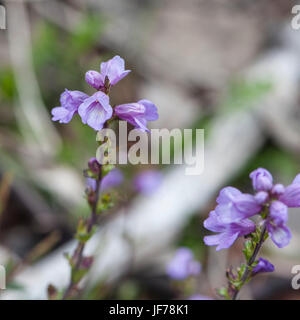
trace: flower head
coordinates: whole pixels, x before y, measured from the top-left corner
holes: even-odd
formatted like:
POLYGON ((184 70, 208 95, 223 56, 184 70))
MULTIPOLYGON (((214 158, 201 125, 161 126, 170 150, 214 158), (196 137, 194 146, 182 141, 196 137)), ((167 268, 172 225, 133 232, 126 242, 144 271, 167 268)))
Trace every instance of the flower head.
POLYGON ((185 279, 190 276, 195 276, 199 274, 201 270, 201 265, 198 261, 194 260, 194 256, 191 250, 187 248, 183 247, 182 247, 177 250, 175 255, 168 265, 167 268, 167 274, 172 278, 177 280, 181 280, 185 279))
POLYGON ((252 272, 253 276, 255 274, 269 272, 273 272, 275 270, 274 265, 269 262, 268 260, 261 258, 259 258, 258 261, 257 265, 253 268, 252 272))
POLYGON ((137 191, 143 194, 149 195, 156 191, 157 189, 160 185, 162 181, 162 173, 156 170, 146 170, 137 175, 134 180, 134 186, 137 191))
POLYGON ((209 230, 215 232, 220 233, 216 235, 205 236, 204 239, 205 244, 209 246, 217 246, 216 250, 219 251, 219 250, 229 248, 235 241, 238 237, 246 235, 252 233, 255 229, 255 225, 252 221, 248 219, 244 219, 239 221, 233 222, 228 222, 227 218, 220 212, 216 211, 211 211, 208 218, 204 222, 204 227, 209 230))
POLYGON ((258 191, 268 191, 272 188, 273 184, 273 180, 272 176, 268 170, 262 168, 258 168, 250 174, 250 178, 252 179, 253 188, 258 191))
POLYGON ((78 112, 78 107, 81 105, 84 100, 88 98, 88 95, 80 91, 71 91, 66 89, 61 95, 60 100, 61 105, 62 106, 53 108, 51 112, 53 117, 52 118, 53 121, 58 121, 61 123, 66 123, 70 122, 74 114, 78 112))
POLYGON ((100 73, 96 71, 92 70, 88 71, 85 76, 86 82, 96 89, 99 90, 104 90, 105 86, 106 79, 108 79, 110 86, 113 86, 122 79, 129 73, 132 71, 128 70, 125 70, 125 64, 124 60, 120 56, 116 56, 106 62, 102 62, 100 66, 100 73))
POLYGON ((128 122, 137 128, 143 131, 150 131, 147 127, 147 121, 154 121, 158 119, 157 107, 149 100, 141 100, 136 103, 131 103, 119 105, 115 107, 115 113, 119 118, 128 122))
POLYGON ((105 122, 112 117, 113 110, 109 103, 109 97, 101 91, 98 91, 90 97, 84 100, 84 102, 78 107, 78 112, 81 117, 83 124, 87 124, 91 127, 96 130, 101 130, 103 127, 105 122))

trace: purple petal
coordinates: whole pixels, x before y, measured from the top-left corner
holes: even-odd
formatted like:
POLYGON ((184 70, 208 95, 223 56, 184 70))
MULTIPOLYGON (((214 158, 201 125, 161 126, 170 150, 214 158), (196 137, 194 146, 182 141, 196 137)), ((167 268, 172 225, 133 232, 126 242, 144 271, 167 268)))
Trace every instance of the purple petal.
POLYGON ((288 245, 292 236, 290 231, 288 227, 284 225, 275 227, 270 224, 267 224, 267 227, 268 231, 271 236, 271 238, 276 245, 280 248, 284 247, 288 245))
POLYGON ((77 110, 70 111, 67 109, 63 107, 56 107, 51 110, 52 117, 53 115, 52 120, 55 121, 59 120, 60 123, 66 123, 70 122, 73 116, 76 111, 77 110))
POLYGON ((125 70, 125 65, 124 58, 123 60, 120 56, 116 56, 106 62, 101 63, 100 70, 101 68, 101 73, 105 79, 106 75, 107 76, 109 80, 111 85, 115 85, 115 84, 126 76, 130 71, 131 70, 125 70))
POLYGON ((102 75, 99 72, 91 70, 87 72, 86 71, 85 79, 87 83, 93 87, 98 90, 103 87, 105 86, 105 80, 102 75))
POLYGON ((273 195, 277 197, 283 194, 285 190, 285 187, 281 184, 275 184, 273 187, 271 192, 272 194, 273 195))
POLYGON ((269 262, 268 260, 261 258, 258 259, 258 264, 254 267, 252 273, 255 274, 267 272, 273 272, 275 270, 274 265, 269 262))
POLYGON ((143 105, 146 109, 145 114, 145 119, 148 121, 154 121, 158 119, 159 118, 157 110, 157 108, 151 101, 144 99, 139 101, 138 102, 138 103, 143 105))
POLYGON ((280 197, 279 195, 279 200, 283 202, 289 207, 300 207, 300 183, 292 183, 291 185, 287 186, 284 192, 280 197))
POLYGON ((252 195, 248 194, 242 194, 240 195, 235 197, 233 201, 234 204, 236 208, 240 213, 244 214, 244 217, 250 217, 256 214, 261 210, 261 206, 252 195))
POLYGON ((217 199, 216 200, 218 204, 227 204, 228 202, 232 202, 236 196, 238 196, 242 194, 239 190, 233 187, 229 186, 222 189, 221 190, 217 199))
POLYGON ((272 187, 273 183, 273 179, 271 174, 270 173, 270 172, 263 168, 259 168, 250 173, 250 178, 252 179, 252 183, 255 190, 260 191, 269 191, 272 187))
POLYGON ((220 241, 218 247, 217 245, 216 251, 223 250, 221 249, 226 249, 232 246, 232 245, 238 237, 239 235, 239 233, 222 233, 220 237, 220 241))
POLYGON ((296 183, 300 184, 300 174, 298 174, 294 179, 292 183, 296 183))
POLYGON ((205 228, 213 232, 221 232, 225 230, 224 222, 220 220, 218 213, 217 215, 216 211, 211 211, 208 218, 205 221, 204 219, 204 224, 203 222, 205 228))
POLYGON ((259 205, 263 205, 264 204, 268 201, 269 197, 269 194, 268 193, 264 191, 261 191, 259 192, 254 196, 255 200, 259 205))
POLYGON ((270 206, 270 218, 272 219, 272 223, 276 225, 279 225, 284 224, 287 222, 288 218, 288 208, 285 204, 280 201, 273 201, 270 206))

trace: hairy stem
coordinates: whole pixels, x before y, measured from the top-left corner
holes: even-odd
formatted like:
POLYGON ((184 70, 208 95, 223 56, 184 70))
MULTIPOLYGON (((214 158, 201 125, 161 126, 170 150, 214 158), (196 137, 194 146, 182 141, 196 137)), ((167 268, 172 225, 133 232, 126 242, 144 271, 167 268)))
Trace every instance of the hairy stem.
MULTIPOLYGON (((102 177, 102 166, 99 171, 100 171, 96 180, 96 183, 95 198, 92 205, 91 217, 88 223, 87 229, 88 233, 90 232, 97 221, 97 205, 99 200, 100 192, 100 188, 102 177)), ((85 243, 79 241, 75 250, 72 256, 72 260, 73 260, 75 265, 73 270, 71 271, 73 272, 77 272, 80 267, 83 257, 83 252, 85 247, 85 243)), ((70 281, 68 286, 64 294, 62 299, 66 299, 70 297, 74 288, 76 285, 73 280, 72 276, 72 272, 71 274, 70 281)))
POLYGON ((255 261, 260 249, 261 249, 263 243, 264 243, 266 231, 266 223, 264 223, 262 231, 260 237, 259 241, 256 245, 255 247, 252 255, 247 263, 246 269, 245 270, 242 276, 241 281, 242 284, 241 284, 240 288, 235 288, 232 296, 232 300, 236 300, 241 288, 242 288, 245 283, 247 280, 251 272, 251 267, 252 265, 255 261))

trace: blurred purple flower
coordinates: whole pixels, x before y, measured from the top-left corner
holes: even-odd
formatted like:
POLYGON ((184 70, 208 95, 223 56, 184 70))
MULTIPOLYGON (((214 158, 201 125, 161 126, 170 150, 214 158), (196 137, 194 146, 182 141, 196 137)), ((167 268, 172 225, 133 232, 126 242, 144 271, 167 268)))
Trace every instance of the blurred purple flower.
MULTIPOLYGON (((111 170, 108 174, 104 176, 101 182, 100 187, 100 192, 103 192, 115 187, 119 186, 123 181, 123 175, 121 171, 119 169, 115 168, 116 169, 111 170)), ((96 180, 92 178, 88 177, 87 179, 86 177, 86 187, 91 189, 96 192, 96 180)))
POLYGON ((123 181, 123 175, 121 171, 118 169, 116 168, 112 170, 105 176, 104 177, 101 182, 100 191, 103 192, 115 187, 119 186, 123 181))
POLYGON ((229 223, 225 217, 219 212, 215 211, 211 211, 208 218, 204 222, 204 227, 209 230, 215 232, 220 232, 216 235, 205 236, 204 239, 205 244, 209 246, 217 246, 216 250, 219 251, 219 250, 229 248, 234 242, 238 237, 246 235, 251 233, 255 230, 256 226, 251 220, 247 219, 242 220, 234 222, 229 223))
POLYGON ((272 188, 273 184, 273 179, 271 174, 270 173, 270 172, 263 168, 259 168, 250 173, 250 177, 252 180, 253 188, 258 191, 268 191, 272 188))
POLYGON ((140 100, 136 103, 131 103, 119 105, 115 107, 115 113, 119 118, 128 122, 137 128, 143 131, 150 131, 147 127, 147 121, 154 121, 158 119, 157 107, 149 100, 140 100))
POLYGON ((270 206, 270 212, 266 222, 267 229, 274 243, 280 248, 284 247, 289 244, 291 237, 291 233, 289 229, 286 225, 288 218, 288 207, 283 203, 279 201, 273 201, 270 206))
POLYGON ((191 250, 185 247, 182 247, 178 249, 177 250, 174 257, 173 258, 169 263, 166 270, 168 275, 173 279, 178 280, 183 280, 189 277, 190 276, 195 276, 199 274, 201 270, 201 265, 198 261, 194 260, 194 256, 191 250))
POLYGON ((84 102, 78 107, 78 112, 81 117, 83 124, 87 124, 91 127, 96 130, 101 130, 103 127, 105 122, 112 117, 113 110, 109 103, 109 97, 101 91, 98 91, 90 97, 84 100, 84 102))
POLYGON ((211 297, 205 296, 199 294, 195 294, 187 298, 187 300, 215 300, 211 297))
POLYGON ((65 91, 61 94, 60 101, 61 105, 62 106, 53 108, 51 112, 53 117, 52 118, 53 121, 58 121, 61 123, 66 123, 70 122, 74 114, 78 112, 78 108, 84 100, 88 98, 88 95, 80 91, 71 91, 67 89, 65 89, 65 91))
POLYGON ((125 64, 124 60, 120 56, 116 56, 106 62, 102 62, 100 66, 100 73, 96 71, 92 70, 88 71, 85 76, 86 82, 96 89, 99 90, 103 90, 105 86, 105 80, 107 76, 110 86, 113 86, 122 79, 129 73, 132 71, 128 70, 125 70, 125 64))
POLYGON ((156 170, 145 170, 137 175, 134 180, 133 183, 136 190, 141 193, 144 194, 148 195, 156 191, 157 189, 160 185, 162 181, 163 177, 162 173, 156 170))
POLYGON ((275 270, 274 265, 269 262, 268 260, 261 258, 258 259, 258 264, 254 267, 252 272, 253 276, 255 274, 269 272, 273 272, 275 270))

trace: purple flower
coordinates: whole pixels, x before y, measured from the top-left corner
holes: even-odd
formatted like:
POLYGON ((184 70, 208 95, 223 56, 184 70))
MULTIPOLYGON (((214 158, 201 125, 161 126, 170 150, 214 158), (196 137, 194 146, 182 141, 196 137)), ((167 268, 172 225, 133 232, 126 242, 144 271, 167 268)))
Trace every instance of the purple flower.
POLYGON ((199 294, 195 294, 187 298, 187 300, 215 300, 211 297, 205 296, 199 294))
POLYGON ((157 107, 149 100, 141 100, 136 103, 131 103, 119 105, 115 107, 115 113, 119 118, 124 120, 128 122, 137 128, 143 131, 150 131, 147 128, 147 121, 154 121, 158 119, 157 107))
POLYGON ((234 242, 238 237, 246 235, 251 233, 255 230, 256 226, 251 220, 247 219, 235 222, 228 222, 227 218, 219 212, 215 211, 211 211, 208 218, 204 222, 204 227, 209 230, 215 232, 220 232, 216 235, 205 236, 204 239, 205 244, 209 246, 217 246, 216 250, 218 251, 222 249, 229 248, 234 242))
POLYGON ((194 256, 191 250, 187 248, 183 247, 182 247, 178 249, 177 250, 175 255, 168 265, 166 270, 168 275, 172 278, 177 280, 181 280, 185 279, 190 276, 195 276, 199 274, 201 270, 201 265, 198 261, 194 260, 194 256))
POLYGON ((106 62, 102 62, 100 66, 100 73, 92 70, 87 72, 85 78, 87 83, 93 87, 98 90, 103 90, 105 86, 105 80, 107 76, 110 86, 113 86, 122 79, 129 73, 132 71, 128 70, 125 70, 125 64, 124 60, 120 56, 116 56, 106 62))
POLYGON ((157 190, 161 183, 163 178, 162 173, 156 170, 147 170, 138 174, 135 178, 133 182, 135 189, 139 192, 147 195, 151 194, 157 190))
POLYGON ((286 224, 288 217, 288 208, 285 204, 280 201, 275 201, 271 202, 270 208, 270 212, 266 222, 267 231, 268 231, 274 243, 280 248, 284 247, 289 244, 291 238, 291 234, 289 229, 286 224))
POLYGON ((91 127, 96 130, 101 130, 103 127, 105 122, 112 117, 113 110, 109 103, 109 97, 101 91, 98 91, 90 97, 84 100, 84 102, 78 107, 78 112, 81 117, 83 124, 87 124, 91 127))
POLYGON ((291 184, 285 188, 284 192, 279 196, 279 200, 283 202, 289 207, 300 207, 300 174, 298 174, 292 183, 293 184, 291 184))
POLYGON ((273 180, 272 176, 268 170, 262 168, 258 168, 250 174, 250 178, 252 179, 253 188, 258 191, 268 191, 272 188, 273 184, 273 180))
POLYGON ((254 275, 255 274, 269 272, 273 272, 275 268, 274 269, 274 265, 269 262, 268 260, 261 258, 259 258, 258 261, 257 265, 253 268, 252 274, 254 275))
MULTIPOLYGON (((116 169, 116 168, 112 170, 106 175, 103 178, 100 185, 100 191, 101 193, 119 185, 123 182, 123 176, 122 172, 118 169, 116 169)), ((91 189, 92 191, 96 191, 96 180, 92 178, 88 177, 87 179, 86 177, 86 187, 91 189)))
POLYGON ((256 214, 261 210, 261 206, 259 202, 255 198, 255 197, 249 194, 245 194, 241 193, 238 189, 231 187, 226 187, 221 190, 217 199, 218 206, 215 209, 219 216, 222 216, 222 218, 225 223, 229 223, 245 219, 252 216, 256 214))
POLYGON ((52 118, 53 121, 57 121, 57 120, 61 123, 66 123, 70 122, 74 114, 78 112, 78 108, 84 100, 88 98, 88 97, 89 96, 82 92, 78 91, 71 91, 66 89, 61 95, 60 100, 61 105, 62 106, 53 108, 51 112, 53 117, 52 118))
POLYGON ((123 176, 122 172, 118 169, 114 168, 116 169, 111 170, 107 175, 105 175, 101 182, 100 191, 103 192, 115 187, 119 186, 123 181, 123 176))

